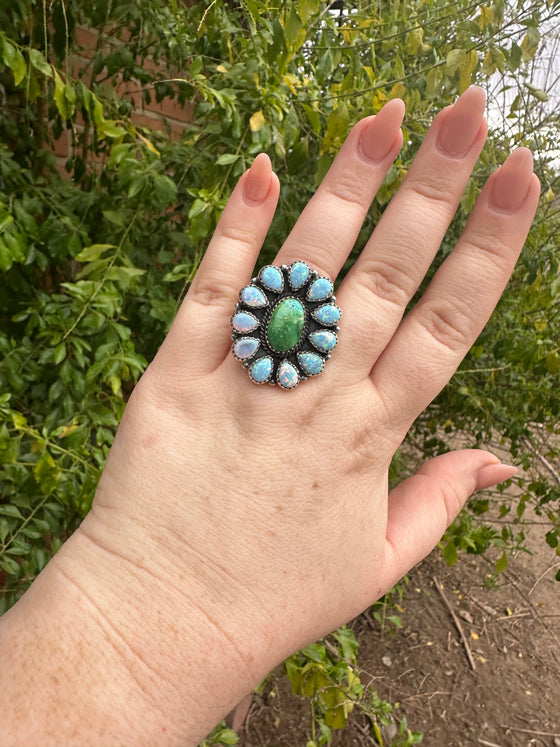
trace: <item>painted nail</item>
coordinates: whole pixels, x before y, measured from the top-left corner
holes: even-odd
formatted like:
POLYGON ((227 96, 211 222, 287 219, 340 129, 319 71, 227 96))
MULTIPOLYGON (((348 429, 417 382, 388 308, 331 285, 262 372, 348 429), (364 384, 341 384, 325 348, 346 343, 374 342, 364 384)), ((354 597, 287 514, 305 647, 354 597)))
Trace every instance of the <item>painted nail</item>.
POLYGON ((261 204, 265 200, 270 188, 272 169, 269 157, 265 154, 261 152, 255 159, 246 175, 244 187, 244 195, 245 199, 248 203, 256 205, 261 204))
POLYGON ((489 488, 507 480, 514 476, 518 472, 517 467, 497 462, 499 463, 488 464, 480 469, 476 474, 476 490, 480 490, 489 488))
POLYGON ((499 212, 513 213, 521 207, 527 195, 533 172, 533 158, 530 150, 526 148, 519 148, 510 155, 505 162, 493 175, 490 191, 489 204, 491 208, 499 212))
POLYGON ((486 99, 483 89, 473 86, 464 92, 450 110, 439 134, 437 144, 439 149, 447 155, 456 158, 466 155, 474 143, 479 132, 484 114, 486 99))
POLYGON ((359 148, 364 158, 373 163, 380 163, 389 155, 395 145, 404 116, 405 112, 404 102, 399 99, 394 99, 386 104, 383 108, 370 122, 361 135, 359 143, 359 148))

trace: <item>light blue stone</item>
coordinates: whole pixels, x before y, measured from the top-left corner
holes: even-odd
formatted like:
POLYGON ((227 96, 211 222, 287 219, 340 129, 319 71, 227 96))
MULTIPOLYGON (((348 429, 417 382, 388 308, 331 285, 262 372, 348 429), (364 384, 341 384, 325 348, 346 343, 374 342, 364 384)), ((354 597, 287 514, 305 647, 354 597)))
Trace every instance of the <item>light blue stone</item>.
POLYGON ((250 332, 257 328, 260 322, 251 314, 246 312, 239 312, 234 314, 231 320, 231 323, 234 330, 239 333, 245 333, 250 332))
POLYGON ((306 263, 299 261, 291 265, 289 274, 290 284, 293 289, 296 290, 300 289, 307 281, 310 275, 310 269, 306 263))
POLYGON ((341 312, 338 306, 331 304, 327 304, 316 309, 312 314, 315 319, 321 323, 327 325, 334 325, 338 323, 341 316, 341 312))
POLYGON ((266 288, 275 292, 279 292, 282 291, 284 283, 283 276, 280 270, 276 266, 270 265, 262 268, 259 274, 260 279, 266 288))
POLYGON ((337 345, 337 337, 334 332, 327 330, 319 330, 309 334, 309 339, 314 346, 321 352, 329 352, 337 345))
POLYGON ((253 363, 249 370, 249 373, 252 380, 257 383, 264 383, 270 378, 272 371, 272 359, 269 357, 263 357, 253 363))
POLYGON ((298 361, 304 373, 310 376, 319 374, 322 372, 324 365, 324 359, 319 355, 312 352, 303 352, 298 354, 298 361))
POLYGON ((255 338, 247 337, 238 339, 234 344, 233 349, 234 355, 241 360, 245 360, 251 357, 257 350, 260 344, 259 340, 255 338))
POLYGON ((285 389, 292 389, 299 383, 299 376, 295 367, 288 361, 284 360, 280 365, 278 369, 276 378, 279 385, 285 389))
POLYGON ((311 301, 319 301, 328 298, 333 292, 333 285, 329 278, 322 277, 318 277, 311 285, 307 293, 307 299, 311 301))
POLYGON ((247 306, 254 308, 262 308, 267 306, 268 302, 267 298, 261 289, 252 285, 242 288, 240 295, 241 301, 247 306))

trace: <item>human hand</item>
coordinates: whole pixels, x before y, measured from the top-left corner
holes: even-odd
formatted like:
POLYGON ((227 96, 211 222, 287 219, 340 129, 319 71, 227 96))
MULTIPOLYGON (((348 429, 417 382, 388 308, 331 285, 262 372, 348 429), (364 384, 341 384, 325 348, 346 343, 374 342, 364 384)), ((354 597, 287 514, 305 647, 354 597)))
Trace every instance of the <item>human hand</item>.
MULTIPOLYGON (((509 478, 515 472, 486 451, 468 450, 437 457, 389 494, 388 471, 391 459, 414 419, 445 385, 485 324, 505 285, 529 230, 540 192, 529 151, 520 148, 488 179, 460 240, 412 311, 402 316, 432 262, 455 211, 486 137, 483 91, 473 87, 436 118, 404 182, 336 294, 343 316, 337 348, 321 376, 285 393, 277 387, 255 386, 231 353, 230 319, 241 287, 248 283, 276 205, 279 187, 267 156, 259 156, 235 189, 171 331, 130 399, 89 515, 71 541, 73 549, 56 560, 63 574, 93 599, 111 641, 135 661, 129 667, 154 708, 183 740, 197 740, 277 663, 298 648, 330 632, 368 607, 434 547, 471 492, 509 478), (189 722, 196 707, 196 728, 189 722), (144 613, 147 598, 152 612, 144 613)), ((275 265, 302 259, 321 274, 336 277, 353 246, 368 209, 401 144, 402 102, 397 100, 353 128, 327 176, 278 253, 275 265)))

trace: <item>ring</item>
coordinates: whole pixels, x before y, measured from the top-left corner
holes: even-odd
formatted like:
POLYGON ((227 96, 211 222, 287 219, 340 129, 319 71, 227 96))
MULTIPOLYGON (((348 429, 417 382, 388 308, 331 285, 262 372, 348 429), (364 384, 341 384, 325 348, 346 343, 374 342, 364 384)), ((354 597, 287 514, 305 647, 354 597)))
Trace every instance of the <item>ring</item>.
POLYGON ((334 287, 330 278, 320 275, 303 261, 296 261, 290 265, 268 265, 262 268, 257 277, 241 289, 235 311, 231 318, 233 354, 247 368, 251 381, 257 384, 276 384, 286 390, 292 389, 309 377, 320 375, 338 340, 337 335, 341 311, 335 304, 334 287))

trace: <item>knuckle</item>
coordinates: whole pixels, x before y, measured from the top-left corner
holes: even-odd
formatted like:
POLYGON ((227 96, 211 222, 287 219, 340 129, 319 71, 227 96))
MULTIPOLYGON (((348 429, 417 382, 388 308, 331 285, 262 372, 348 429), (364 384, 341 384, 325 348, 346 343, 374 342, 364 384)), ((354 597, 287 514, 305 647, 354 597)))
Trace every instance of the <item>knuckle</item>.
POLYGON ((428 182, 420 179, 413 179, 409 182, 408 187, 413 195, 417 197, 423 202, 428 202, 432 208, 436 208, 443 211, 447 215, 450 210, 455 210, 456 199, 452 190, 446 180, 433 175, 428 182))
POLYGON ((467 312, 460 309, 458 305, 449 303, 438 307, 433 306, 425 309, 423 314, 419 321, 420 325, 429 335, 434 340, 441 346, 448 349, 454 353, 460 352, 469 346, 471 327, 470 317, 467 312))
POLYGON ((415 287, 414 281, 406 271, 387 261, 377 259, 366 262, 358 275, 358 285, 365 289, 368 294, 394 305, 401 307, 406 304, 415 287))
POLYGON ((446 526, 450 526, 463 507, 464 500, 456 484, 449 480, 443 480, 438 486, 441 499, 445 510, 446 520, 446 526))
POLYGON ((232 311, 238 294, 239 288, 234 286, 230 279, 215 277, 211 285, 206 281, 194 281, 189 291, 188 297, 188 301, 204 307, 231 305, 232 311))
POLYGON ((502 271, 509 269, 512 259, 512 251, 510 245, 494 233, 477 231, 465 237, 468 250, 477 255, 481 261, 486 261, 491 269, 496 268, 502 271))
POLYGON ((233 223, 228 223, 227 225, 218 228, 217 233, 218 238, 223 241, 234 244, 238 247, 244 249, 254 252, 256 247, 254 238, 250 232, 250 227, 246 224, 241 225, 233 223))
POLYGON ((326 193, 331 196, 340 201, 346 206, 356 209, 361 213, 365 213, 369 202, 366 204, 364 195, 364 191, 359 180, 357 180, 349 175, 347 177, 338 178, 336 181, 325 186, 326 193))

